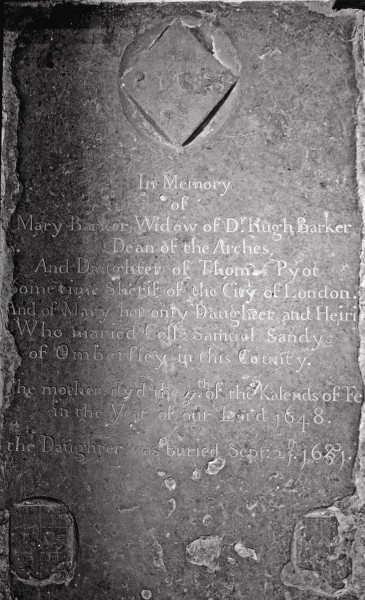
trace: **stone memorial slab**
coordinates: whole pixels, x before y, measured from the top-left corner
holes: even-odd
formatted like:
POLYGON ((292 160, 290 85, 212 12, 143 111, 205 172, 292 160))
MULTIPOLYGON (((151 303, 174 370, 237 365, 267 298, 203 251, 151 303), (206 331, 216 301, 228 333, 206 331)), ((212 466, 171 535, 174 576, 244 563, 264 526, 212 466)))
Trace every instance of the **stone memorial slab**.
POLYGON ((126 6, 7 2, 5 37, 4 211, 7 248, 4 257, 3 311, 8 314, 4 346, 4 399, 2 415, 1 528, 3 598, 16 600, 225 600, 314 600, 322 597, 352 599, 365 598, 362 460, 360 438, 363 383, 360 369, 362 201, 362 16, 355 10, 334 11, 320 3, 168 4, 126 6))

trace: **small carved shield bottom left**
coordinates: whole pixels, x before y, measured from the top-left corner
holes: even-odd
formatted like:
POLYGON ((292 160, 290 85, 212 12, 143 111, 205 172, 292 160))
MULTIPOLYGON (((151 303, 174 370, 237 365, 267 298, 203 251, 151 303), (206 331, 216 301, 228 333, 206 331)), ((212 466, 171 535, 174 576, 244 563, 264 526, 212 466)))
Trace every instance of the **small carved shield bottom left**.
POLYGON ((53 499, 37 498, 31 498, 14 505, 10 512, 10 561, 12 576, 28 585, 51 584, 67 584, 73 577, 76 564, 77 546, 76 524, 73 516, 64 504, 53 499))

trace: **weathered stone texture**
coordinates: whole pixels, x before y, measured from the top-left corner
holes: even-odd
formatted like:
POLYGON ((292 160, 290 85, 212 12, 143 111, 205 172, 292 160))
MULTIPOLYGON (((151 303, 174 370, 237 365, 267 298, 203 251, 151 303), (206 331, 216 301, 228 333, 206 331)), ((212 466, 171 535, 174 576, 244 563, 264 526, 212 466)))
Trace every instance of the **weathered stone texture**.
POLYGON ((358 452, 363 386, 359 362, 359 282, 362 227, 359 205, 363 194, 362 148, 362 17, 351 11, 339 13, 295 2, 291 4, 95 6, 59 5, 20 9, 9 3, 5 112, 6 184, 3 197, 8 214, 6 264, 13 269, 13 281, 4 296, 9 305, 8 328, 17 350, 6 351, 9 363, 2 440, 3 469, 1 475, 4 538, 9 530, 10 547, 4 550, 9 572, 0 563, 5 596, 23 600, 222 599, 313 600, 320 597, 364 598, 362 451, 358 452))

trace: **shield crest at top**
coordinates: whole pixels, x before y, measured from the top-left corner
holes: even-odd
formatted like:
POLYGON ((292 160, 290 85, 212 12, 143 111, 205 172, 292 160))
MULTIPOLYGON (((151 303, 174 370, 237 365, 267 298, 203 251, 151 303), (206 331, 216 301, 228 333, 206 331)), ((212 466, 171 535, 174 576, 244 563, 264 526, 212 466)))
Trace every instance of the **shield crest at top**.
POLYGON ((120 87, 122 103, 127 117, 139 130, 149 134, 161 142, 177 149, 181 149, 202 140, 221 127, 231 112, 236 94, 240 68, 233 46, 221 30, 193 20, 176 19, 144 35, 124 53, 120 73, 120 87))

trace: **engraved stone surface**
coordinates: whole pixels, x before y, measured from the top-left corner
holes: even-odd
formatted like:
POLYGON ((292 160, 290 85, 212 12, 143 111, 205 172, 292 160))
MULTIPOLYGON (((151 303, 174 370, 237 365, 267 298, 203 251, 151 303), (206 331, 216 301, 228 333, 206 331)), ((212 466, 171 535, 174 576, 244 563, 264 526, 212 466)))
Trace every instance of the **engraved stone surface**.
POLYGON ((12 595, 19 600, 187 600, 315 600, 318 596, 355 598, 365 594, 362 572, 364 529, 354 470, 358 465, 358 435, 364 387, 359 367, 359 285, 361 222, 356 164, 356 122, 362 64, 360 19, 351 13, 326 15, 298 2, 291 4, 204 5, 118 6, 50 6, 45 10, 8 4, 9 70, 6 105, 11 107, 4 137, 8 170, 5 202, 11 217, 6 237, 15 280, 9 292, 9 328, 20 360, 3 410, 1 490, 2 507, 11 511, 10 540, 12 595), (78 526, 79 554, 68 554, 73 519, 78 526))

